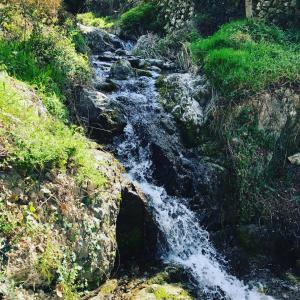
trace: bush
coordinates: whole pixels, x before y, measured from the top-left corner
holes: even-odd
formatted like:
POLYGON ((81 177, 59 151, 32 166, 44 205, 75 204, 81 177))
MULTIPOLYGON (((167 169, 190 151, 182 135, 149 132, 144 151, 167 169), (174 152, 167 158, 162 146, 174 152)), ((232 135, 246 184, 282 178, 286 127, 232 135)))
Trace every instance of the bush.
POLYGON ((164 27, 160 20, 159 15, 159 10, 157 5, 153 2, 145 2, 147 3, 142 3, 135 7, 122 14, 119 20, 119 23, 121 30, 127 34, 138 35, 148 31, 151 31, 161 33, 164 27))
POLYGON ((240 96, 252 92, 257 92, 272 84, 298 81, 300 72, 300 55, 297 47, 286 33, 274 26, 268 26, 263 23, 251 20, 245 21, 237 21, 225 25, 211 37, 200 40, 192 44, 191 48, 195 61, 204 64, 204 68, 209 78, 212 82, 221 92, 224 96, 240 96))

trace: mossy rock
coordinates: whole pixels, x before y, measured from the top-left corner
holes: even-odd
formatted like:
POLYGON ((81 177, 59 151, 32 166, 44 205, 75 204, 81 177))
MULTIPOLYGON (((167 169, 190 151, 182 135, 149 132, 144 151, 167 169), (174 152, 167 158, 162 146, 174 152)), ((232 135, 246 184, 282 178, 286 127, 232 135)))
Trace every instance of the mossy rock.
POLYGON ((187 291, 184 290, 180 285, 170 284, 161 284, 163 285, 156 284, 152 284, 142 289, 133 297, 132 296, 132 300, 192 300, 192 298, 187 291))

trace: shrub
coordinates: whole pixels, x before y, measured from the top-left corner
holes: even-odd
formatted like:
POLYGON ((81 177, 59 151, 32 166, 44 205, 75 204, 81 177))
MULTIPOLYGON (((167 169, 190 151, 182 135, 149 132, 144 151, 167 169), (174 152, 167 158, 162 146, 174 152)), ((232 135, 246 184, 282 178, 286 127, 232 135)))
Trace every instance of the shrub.
POLYGON ((159 10, 157 4, 154 2, 145 2, 147 3, 142 3, 135 7, 122 14, 119 20, 119 24, 122 31, 128 34, 138 35, 148 31, 159 32, 159 33, 163 31, 163 25, 159 19, 159 10))
POLYGON ((251 92, 257 92, 270 85, 278 83, 283 83, 287 81, 293 82, 299 79, 300 67, 300 55, 295 44, 291 41, 286 33, 274 26, 268 26, 263 23, 250 20, 233 22, 225 25, 211 37, 200 40, 192 44, 191 48, 195 61, 204 64, 204 68, 209 78, 212 82, 221 92, 224 96, 239 96, 251 92))

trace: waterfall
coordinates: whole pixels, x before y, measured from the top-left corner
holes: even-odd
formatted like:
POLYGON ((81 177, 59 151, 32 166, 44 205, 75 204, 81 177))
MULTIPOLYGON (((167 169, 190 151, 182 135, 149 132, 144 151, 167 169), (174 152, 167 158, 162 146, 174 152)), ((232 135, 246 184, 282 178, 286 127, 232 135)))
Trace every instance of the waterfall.
MULTIPOLYGON (((199 291, 204 291, 207 299, 257 300, 274 298, 264 295, 250 288, 237 278, 227 273, 225 261, 217 252, 210 241, 208 232, 200 226, 196 214, 190 210, 188 205, 189 199, 169 195, 163 185, 153 177, 153 163, 150 146, 150 142, 147 142, 147 136, 141 129, 153 126, 162 126, 161 121, 168 117, 163 111, 158 100, 158 95, 155 88, 155 79, 159 76, 154 70, 151 77, 139 77, 116 81, 120 89, 110 95, 110 100, 115 102, 121 107, 127 122, 123 135, 116 138, 113 147, 119 159, 124 165, 131 180, 142 189, 146 196, 152 214, 162 233, 162 238, 165 245, 162 259, 167 263, 178 264, 187 270, 193 277, 199 291)), ((109 76, 109 67, 106 62, 102 64, 94 57, 94 64, 98 78, 102 79, 109 76)), ((185 159, 189 159, 182 150, 181 156, 185 159)), ((171 126, 176 126, 174 121, 171 126)), ((163 134, 168 134, 162 130, 163 134)))

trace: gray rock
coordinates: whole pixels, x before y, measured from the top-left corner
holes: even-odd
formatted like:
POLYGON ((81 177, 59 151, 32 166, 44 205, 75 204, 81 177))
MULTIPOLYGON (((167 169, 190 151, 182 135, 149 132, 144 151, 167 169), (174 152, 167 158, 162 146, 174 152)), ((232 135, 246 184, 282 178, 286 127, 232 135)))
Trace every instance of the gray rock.
POLYGON ((212 90, 205 77, 193 75, 189 73, 175 73, 163 78, 162 77, 158 80, 157 85, 161 95, 161 102, 167 111, 171 112, 175 118, 189 130, 196 131, 205 123, 209 116, 211 111, 215 104, 217 97, 213 94, 212 90))
POLYGON ((288 156, 288 160, 289 160, 291 164, 295 165, 300 166, 300 153, 297 153, 293 155, 289 157, 288 156))
POLYGON ((108 143, 112 142, 113 137, 121 133, 126 125, 126 120, 125 122, 124 117, 116 103, 111 101, 107 96, 98 91, 93 89, 83 88, 78 94, 77 98, 75 102, 75 106, 76 112, 82 122, 88 129, 92 137, 97 139, 100 143, 108 143))
POLYGON ((110 34, 103 30, 99 28, 78 24, 78 26, 86 41, 88 46, 94 54, 95 53, 100 53, 106 51, 112 51, 118 48, 122 48, 123 46, 121 40, 116 36, 112 34, 110 34))
POLYGON ((111 67, 110 73, 110 77, 121 80, 125 80, 132 76, 134 76, 134 72, 129 61, 125 60, 119 60, 118 62, 114 63, 111 67))
POLYGON ((152 73, 150 71, 141 69, 135 69, 135 71, 137 75, 137 76, 141 76, 152 77, 152 73))
POLYGON ((121 56, 127 55, 127 51, 123 49, 117 49, 115 52, 116 55, 121 56))

